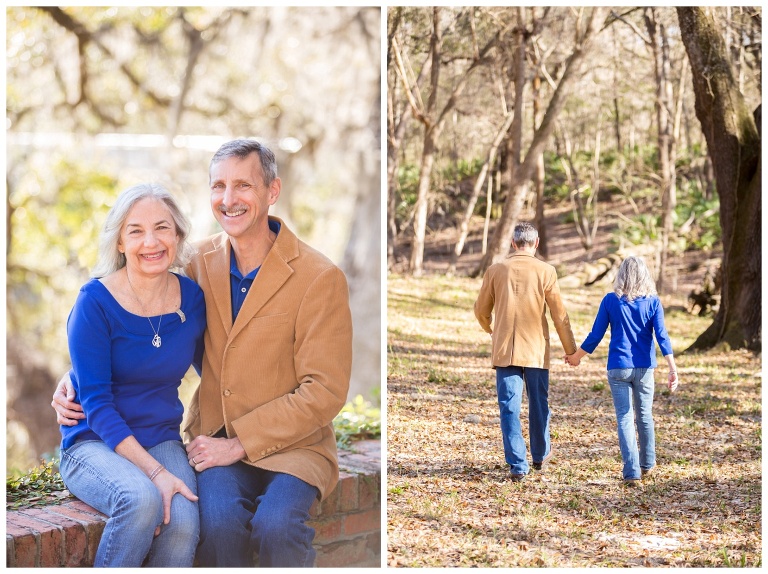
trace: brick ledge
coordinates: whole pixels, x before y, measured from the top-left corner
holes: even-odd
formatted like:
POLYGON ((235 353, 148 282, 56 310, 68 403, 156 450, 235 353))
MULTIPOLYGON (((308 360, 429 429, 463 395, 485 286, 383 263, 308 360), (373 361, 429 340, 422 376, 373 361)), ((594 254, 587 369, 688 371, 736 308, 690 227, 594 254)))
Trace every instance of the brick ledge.
MULTIPOLYGON (((316 567, 381 567, 381 445, 379 440, 353 442, 354 452, 339 451, 340 480, 336 488, 325 501, 312 505, 310 525, 316 529, 314 544, 317 551, 316 567)), ((6 512, 6 567, 82 567, 92 566, 106 517, 81 501, 74 500, 60 504, 6 512)))

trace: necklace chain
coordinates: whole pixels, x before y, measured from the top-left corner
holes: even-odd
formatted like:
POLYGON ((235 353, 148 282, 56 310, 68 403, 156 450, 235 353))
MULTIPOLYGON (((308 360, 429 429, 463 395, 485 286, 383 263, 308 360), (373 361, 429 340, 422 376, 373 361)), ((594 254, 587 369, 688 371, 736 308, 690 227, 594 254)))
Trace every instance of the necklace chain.
MULTIPOLYGON (((157 348, 161 347, 162 341, 159 332, 162 320, 162 314, 161 312, 157 330, 155 329, 149 317, 145 317, 148 321, 154 334, 152 341, 152 345, 157 348)), ((132 285, 128 271, 126 267, 126 276, 128 280, 129 286, 134 297, 141 308, 144 315, 148 315, 143 304, 132 285)), ((163 303, 165 303, 169 282, 168 278, 166 276, 166 285, 162 300, 163 303)))

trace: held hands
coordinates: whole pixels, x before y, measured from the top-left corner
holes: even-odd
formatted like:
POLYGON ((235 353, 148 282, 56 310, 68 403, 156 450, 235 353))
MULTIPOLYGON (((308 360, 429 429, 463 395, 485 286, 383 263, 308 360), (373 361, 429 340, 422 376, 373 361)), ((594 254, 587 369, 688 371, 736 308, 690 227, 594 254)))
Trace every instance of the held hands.
POLYGON ((577 353, 575 353, 568 355, 567 353, 564 357, 565 363, 573 367, 579 366, 580 362, 580 357, 577 357, 577 353))
POLYGON ((189 464, 198 472, 217 466, 228 466, 245 458, 245 451, 238 437, 230 439, 226 438, 216 438, 200 435, 186 446, 189 464))

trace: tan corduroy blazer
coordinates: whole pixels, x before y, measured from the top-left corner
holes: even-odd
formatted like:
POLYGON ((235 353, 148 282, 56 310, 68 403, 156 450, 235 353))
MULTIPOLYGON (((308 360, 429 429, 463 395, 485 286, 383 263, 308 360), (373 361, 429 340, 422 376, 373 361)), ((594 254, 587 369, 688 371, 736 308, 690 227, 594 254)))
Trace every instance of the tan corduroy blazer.
POLYGON ((298 239, 280 219, 271 217, 282 224, 278 236, 261 267, 234 324, 232 320, 230 280, 230 241, 224 232, 197 243, 198 253, 186 270, 204 291, 207 310, 207 325, 201 383, 190 404, 184 423, 185 439, 190 440, 199 435, 215 435, 223 426, 229 438, 238 436, 246 452, 246 463, 269 470, 293 475, 318 488, 322 499, 331 493, 338 481, 338 465, 335 435, 331 422, 346 402, 351 370, 352 348, 352 327, 347 280, 342 271, 327 258, 298 239))
POLYGON ((518 249, 504 261, 490 266, 485 274, 480 292, 474 307, 475 316, 484 330, 492 335, 492 366, 517 366, 550 369, 550 340, 546 313, 547 307, 566 354, 571 354, 577 350, 568 315, 562 302, 555 267, 535 258, 533 254, 518 249), (493 330, 491 325, 494 311, 493 330))

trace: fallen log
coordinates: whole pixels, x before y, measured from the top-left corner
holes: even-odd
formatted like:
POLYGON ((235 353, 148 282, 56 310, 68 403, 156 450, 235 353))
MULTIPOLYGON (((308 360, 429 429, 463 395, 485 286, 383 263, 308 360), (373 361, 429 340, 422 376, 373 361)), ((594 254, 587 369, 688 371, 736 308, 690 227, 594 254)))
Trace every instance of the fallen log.
MULTIPOLYGON (((613 282, 621 262, 628 256, 637 256, 644 257, 656 253, 657 248, 654 244, 643 246, 633 246, 629 249, 623 249, 592 262, 584 262, 581 268, 575 272, 558 279, 560 287, 567 288, 576 288, 600 283, 609 284, 613 282)), ((652 262, 645 261, 652 267, 652 262)))

